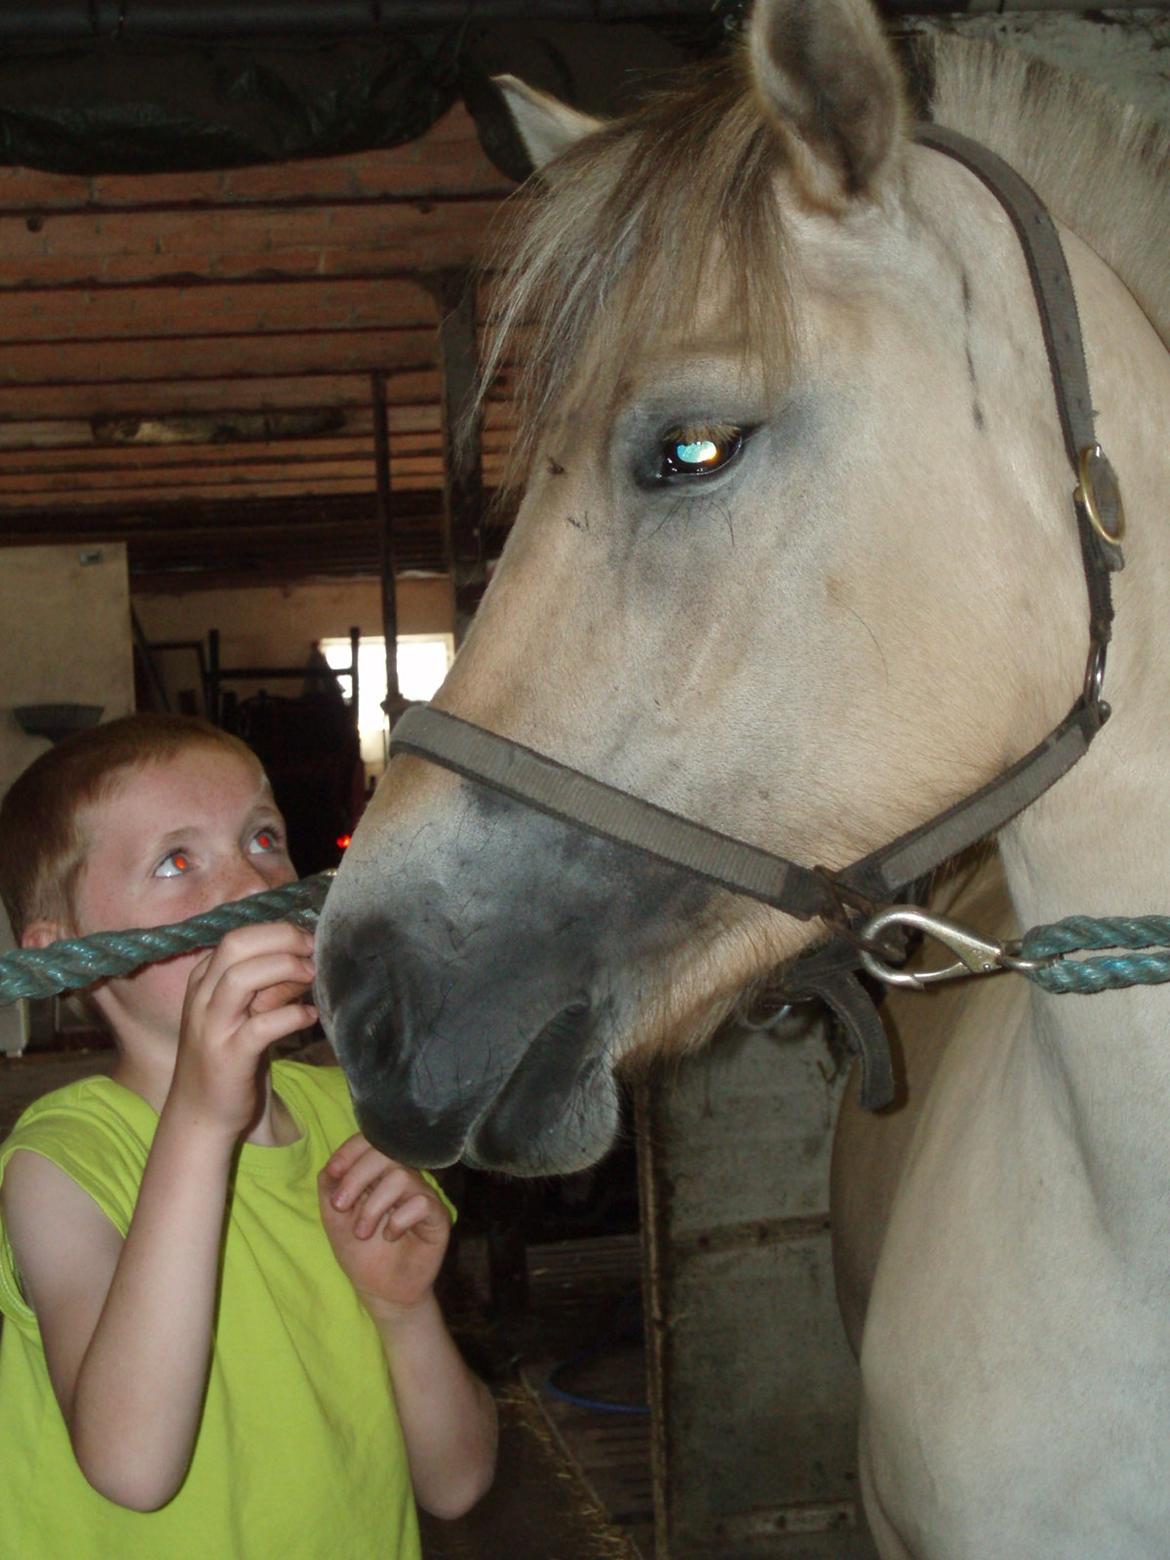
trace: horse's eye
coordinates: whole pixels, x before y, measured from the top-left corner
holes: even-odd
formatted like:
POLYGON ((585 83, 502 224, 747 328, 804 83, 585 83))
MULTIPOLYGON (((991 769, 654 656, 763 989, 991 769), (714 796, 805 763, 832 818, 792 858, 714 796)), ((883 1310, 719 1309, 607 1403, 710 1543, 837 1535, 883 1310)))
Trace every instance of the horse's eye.
POLYGON ((662 441, 660 448, 661 458, 659 480, 665 481, 682 477, 704 477, 720 471, 736 458, 744 444, 744 430, 730 425, 678 428, 670 431, 662 441))

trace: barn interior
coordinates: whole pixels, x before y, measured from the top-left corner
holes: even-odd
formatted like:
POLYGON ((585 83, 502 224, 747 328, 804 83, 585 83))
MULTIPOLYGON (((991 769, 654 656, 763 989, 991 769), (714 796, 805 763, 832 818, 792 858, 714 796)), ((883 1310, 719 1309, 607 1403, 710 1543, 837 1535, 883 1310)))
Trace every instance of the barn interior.
MULTIPOLYGON (((251 0, 195 6, 160 0, 5 0, 0 3, 0 637, 0 792, 50 743, 84 724, 147 708, 202 715, 244 736, 271 771, 303 874, 335 866, 389 757, 393 715, 441 683, 507 539, 512 510, 498 492, 515 423, 506 364, 468 437, 459 432, 473 394, 503 207, 522 199, 528 161, 490 78, 506 70, 595 115, 621 114, 683 64, 735 46, 745 7, 732 0, 558 0, 451 5, 445 0, 251 0)), ((686 1069, 668 1100, 648 1078, 630 1091, 623 1144, 603 1166, 557 1184, 519 1185, 456 1169, 451 1192, 465 1212, 444 1283, 464 1348, 499 1393, 506 1434, 498 1487, 472 1516, 425 1532, 430 1560, 587 1560, 591 1556, 870 1556, 854 1466, 856 1375, 833 1310, 826 1207, 832 1108, 846 1075, 817 1022, 798 1014, 765 1031, 738 1030, 686 1069), (712 1124, 735 1114, 734 1144, 712 1124), (782 1316, 789 1341, 766 1346, 782 1316)), ((899 44, 934 26, 987 35, 1090 74, 1170 123, 1170 6, 1099 9, 1046 0, 887 0, 882 9, 899 44)), ((38 1092, 109 1063, 103 1039, 69 1001, 0 1007, 0 1135, 38 1092)))

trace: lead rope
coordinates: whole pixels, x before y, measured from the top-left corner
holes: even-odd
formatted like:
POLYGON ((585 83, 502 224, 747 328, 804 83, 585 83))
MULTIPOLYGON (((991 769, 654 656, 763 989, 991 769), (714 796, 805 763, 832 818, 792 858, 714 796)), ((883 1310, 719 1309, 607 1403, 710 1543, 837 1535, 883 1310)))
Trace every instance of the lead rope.
MULTIPOLYGON (((908 921, 912 912, 919 928, 957 952, 959 933, 964 947, 982 950, 977 961, 968 954, 950 970, 915 976, 905 971, 874 970, 879 979, 895 973, 905 976, 904 984, 923 985, 957 976, 1007 971, 1022 974, 1052 994, 1085 994, 1170 981, 1170 917, 1100 918, 1077 916, 1031 929, 1017 942, 1006 945, 984 941, 940 918, 894 906, 882 919, 908 921), (1071 958, 1088 950, 1139 950, 1131 953, 1107 952, 1098 957, 1071 958)), ((42 999, 91 985, 97 980, 129 974, 142 966, 187 952, 216 946, 229 931, 245 925, 285 920, 313 929, 335 873, 325 872, 221 906, 184 921, 154 928, 97 933, 84 938, 59 941, 42 949, 22 949, 0 957, 0 1007, 22 999, 42 999)), ((873 941, 866 927, 861 938, 873 941)))
POLYGON ((1071 916, 1059 922, 1031 929, 1018 943, 1020 958, 1038 962, 1040 967, 1022 972, 1049 992, 1089 994, 1143 984, 1157 984, 1170 979, 1170 917, 1098 918, 1071 916), (1130 954, 1111 952, 1098 957, 1071 960, 1068 955, 1094 949, 1150 950, 1156 947, 1165 951, 1130 954))
POLYGON ((222 905, 184 921, 154 928, 104 932, 77 939, 62 940, 40 949, 23 949, 0 957, 0 1007, 22 999, 41 999, 89 986, 99 979, 129 974, 145 965, 183 953, 216 946, 228 932, 244 925, 287 920, 311 930, 315 925, 334 874, 332 870, 222 905))

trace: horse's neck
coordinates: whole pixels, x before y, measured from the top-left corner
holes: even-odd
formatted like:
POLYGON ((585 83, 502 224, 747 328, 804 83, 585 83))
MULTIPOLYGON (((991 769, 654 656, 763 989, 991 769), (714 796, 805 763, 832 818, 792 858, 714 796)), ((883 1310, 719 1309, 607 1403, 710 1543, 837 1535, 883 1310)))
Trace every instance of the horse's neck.
MULTIPOLYGON (((1088 344, 1099 436, 1119 471, 1129 514, 1126 569, 1114 582, 1116 621, 1104 689, 1115 713, 1080 764, 1006 832, 1001 841, 1012 896, 1022 928, 1072 915, 1170 914, 1170 659, 1165 650, 1166 623, 1170 622, 1170 505, 1166 479, 1165 429, 1170 418, 1170 355, 1125 294, 1102 283, 1099 264, 1086 259, 1074 267, 1088 344)), ((1039 1046, 1047 1062, 1037 1073, 1080 1142, 1098 1193, 1140 1242, 1142 1221, 1156 1211, 1143 1190, 1165 1203, 1164 1179, 1170 1158, 1170 991, 1170 985, 1105 996, 1036 996, 1032 1011, 1034 1028, 1028 1042, 1039 1046)))

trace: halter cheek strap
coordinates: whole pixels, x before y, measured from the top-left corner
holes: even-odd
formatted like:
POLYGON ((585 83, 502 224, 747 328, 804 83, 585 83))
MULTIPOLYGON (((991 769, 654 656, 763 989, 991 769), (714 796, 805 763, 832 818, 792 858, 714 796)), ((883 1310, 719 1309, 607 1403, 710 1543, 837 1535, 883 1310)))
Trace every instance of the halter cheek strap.
MULTIPOLYGON (((923 125, 918 141, 963 163, 992 191, 1009 215, 1024 250, 1043 329, 1064 444, 1078 481, 1073 498, 1089 603, 1089 650, 1083 692, 1059 726, 1005 772, 940 815, 836 873, 810 868, 696 823, 430 705, 410 708, 393 728, 392 749, 422 757, 548 814, 802 919, 848 920, 842 906, 859 900, 883 905, 908 884, 998 829, 1043 793, 1080 758, 1110 713, 1100 690, 1113 615, 1109 574, 1122 566, 1123 513, 1115 477, 1095 439, 1092 403, 1074 291, 1057 229, 1036 194, 1001 158, 952 130, 923 125)), ((877 1109, 894 1099, 894 1080, 886 1037, 874 1004, 857 978, 858 950, 847 931, 797 961, 784 982, 788 999, 817 996, 827 1003, 861 1061, 861 1104, 877 1109)))

